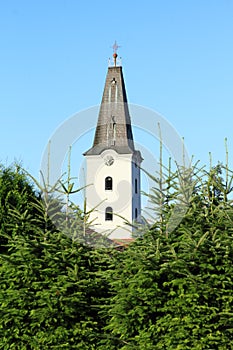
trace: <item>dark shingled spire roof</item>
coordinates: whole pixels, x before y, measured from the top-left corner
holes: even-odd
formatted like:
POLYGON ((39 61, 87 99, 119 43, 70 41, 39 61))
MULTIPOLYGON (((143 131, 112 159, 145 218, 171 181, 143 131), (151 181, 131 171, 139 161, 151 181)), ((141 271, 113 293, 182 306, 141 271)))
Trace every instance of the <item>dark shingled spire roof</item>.
POLYGON ((128 107, 125 85, 121 66, 113 66, 108 68, 106 80, 101 104, 98 119, 93 145, 84 155, 94 155, 99 154, 106 149, 112 149, 120 154, 135 153, 130 117, 128 107))

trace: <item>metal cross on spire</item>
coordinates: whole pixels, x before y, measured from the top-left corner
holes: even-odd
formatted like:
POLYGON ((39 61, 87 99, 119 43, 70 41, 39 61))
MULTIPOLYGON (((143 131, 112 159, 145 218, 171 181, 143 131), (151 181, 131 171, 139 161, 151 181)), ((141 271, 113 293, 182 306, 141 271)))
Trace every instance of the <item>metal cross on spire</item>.
POLYGON ((118 48, 121 47, 117 44, 116 39, 112 47, 113 48, 113 52, 116 53, 117 53, 118 48))

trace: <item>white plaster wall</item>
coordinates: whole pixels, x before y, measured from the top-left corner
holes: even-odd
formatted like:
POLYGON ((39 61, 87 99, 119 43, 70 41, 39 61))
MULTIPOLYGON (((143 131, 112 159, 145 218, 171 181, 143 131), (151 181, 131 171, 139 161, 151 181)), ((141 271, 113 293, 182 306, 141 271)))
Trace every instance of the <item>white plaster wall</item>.
MULTIPOLYGON (((89 221, 96 231, 108 234, 110 238, 132 238, 132 230, 130 226, 125 224, 124 218, 131 223, 133 219, 133 202, 134 190, 132 183, 134 177, 133 173, 132 156, 131 154, 118 155, 114 150, 106 150, 100 155, 86 156, 87 168, 86 181, 87 189, 86 187, 87 210, 90 210, 96 207, 96 209, 91 213, 89 221), (113 177, 113 191, 105 191, 105 178, 109 176, 113 177), (113 216, 113 221, 105 221, 105 210, 108 206, 112 207, 114 215, 113 216), (114 158, 114 163, 110 166, 105 165, 104 159, 110 155, 114 158)), ((140 200, 140 181, 138 184, 138 196, 140 200)))

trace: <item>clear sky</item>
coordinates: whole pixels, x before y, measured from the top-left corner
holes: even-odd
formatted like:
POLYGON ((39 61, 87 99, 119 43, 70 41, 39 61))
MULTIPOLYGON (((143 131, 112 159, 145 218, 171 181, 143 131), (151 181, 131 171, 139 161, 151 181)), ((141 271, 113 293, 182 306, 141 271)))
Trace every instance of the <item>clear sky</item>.
MULTIPOLYGON (((228 138, 230 157, 233 158, 233 0, 184 0, 106 1, 52 0, 48 1, 11 0, 0 2, 0 116, 1 120, 0 135, 0 162, 8 166, 15 160, 21 161, 23 166, 35 176, 38 176, 42 154, 49 139, 59 125, 72 115, 79 111, 100 103, 108 64, 108 57, 112 55, 112 45, 116 39, 120 46, 119 53, 122 57, 122 61, 129 102, 141 105, 157 111, 172 124, 179 134, 184 137, 188 151, 204 164, 208 163, 210 150, 213 155, 214 162, 225 160, 224 137, 228 138)), ((91 146, 92 138, 88 143, 81 153, 91 146)))

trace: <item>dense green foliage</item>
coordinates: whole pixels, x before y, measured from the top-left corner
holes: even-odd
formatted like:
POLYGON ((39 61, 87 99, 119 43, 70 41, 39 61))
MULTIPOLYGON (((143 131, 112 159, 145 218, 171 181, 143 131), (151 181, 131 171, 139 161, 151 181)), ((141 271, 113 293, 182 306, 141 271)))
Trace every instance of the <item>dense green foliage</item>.
MULTIPOLYGON (((3 224, 0 233, 5 242, 5 248, 1 255, 0 276, 1 285, 0 294, 1 311, 0 332, 0 349, 7 349, 84 349, 96 349, 96 343, 102 339, 102 328, 105 324, 98 314, 100 303, 108 297, 107 283, 103 274, 108 265, 108 256, 105 251, 92 249, 73 239, 79 235, 74 232, 71 238, 70 230, 80 230, 80 218, 75 219, 76 229, 71 226, 69 221, 64 220, 64 229, 66 234, 60 232, 51 224, 50 219, 46 214, 48 205, 54 202, 50 200, 47 204, 34 194, 30 200, 27 194, 33 194, 33 189, 22 173, 15 173, 11 168, 3 173, 5 181, 5 173, 9 174, 12 181, 8 187, 9 193, 16 192, 15 203, 7 201, 7 209, 3 216, 3 224), (23 180, 20 189, 15 188, 18 178, 23 180)), ((4 190, 3 196, 7 196, 4 190)))
MULTIPOLYGON (((24 173, 20 169, 20 167, 16 165, 15 167, 4 168, 3 166, 0 166, 0 226, 1 232, 7 233, 11 234, 11 228, 9 228, 8 224, 11 217, 11 212, 15 209, 20 211, 21 213, 26 212, 29 214, 35 213, 35 209, 32 204, 39 198, 38 194, 34 191, 33 187, 24 173)), ((0 238, 0 252, 6 249, 7 238, 1 235, 0 238)))
POLYGON ((1 217, 0 236, 7 248, 1 251, 0 270, 0 349, 97 349, 101 350, 112 349, 132 350, 175 349, 233 349, 233 209, 231 197, 232 189, 232 173, 227 169, 219 165, 208 172, 196 169, 174 172, 165 176, 154 189, 151 199, 155 214, 154 224, 143 227, 143 236, 139 238, 124 251, 118 251, 113 248, 94 248, 76 239, 83 230, 85 217, 77 211, 77 222, 66 223, 63 230, 58 230, 48 223, 46 208, 26 177, 20 172, 15 172, 10 169, 3 169, 0 175, 1 189, 0 193, 1 217), (174 213, 183 213, 175 223, 174 213), (9 199, 8 193, 14 193, 14 201, 9 199), (20 190, 15 185, 21 177, 20 190), (6 174, 11 175, 10 185, 6 174), (177 202, 183 204, 177 209, 177 202))

